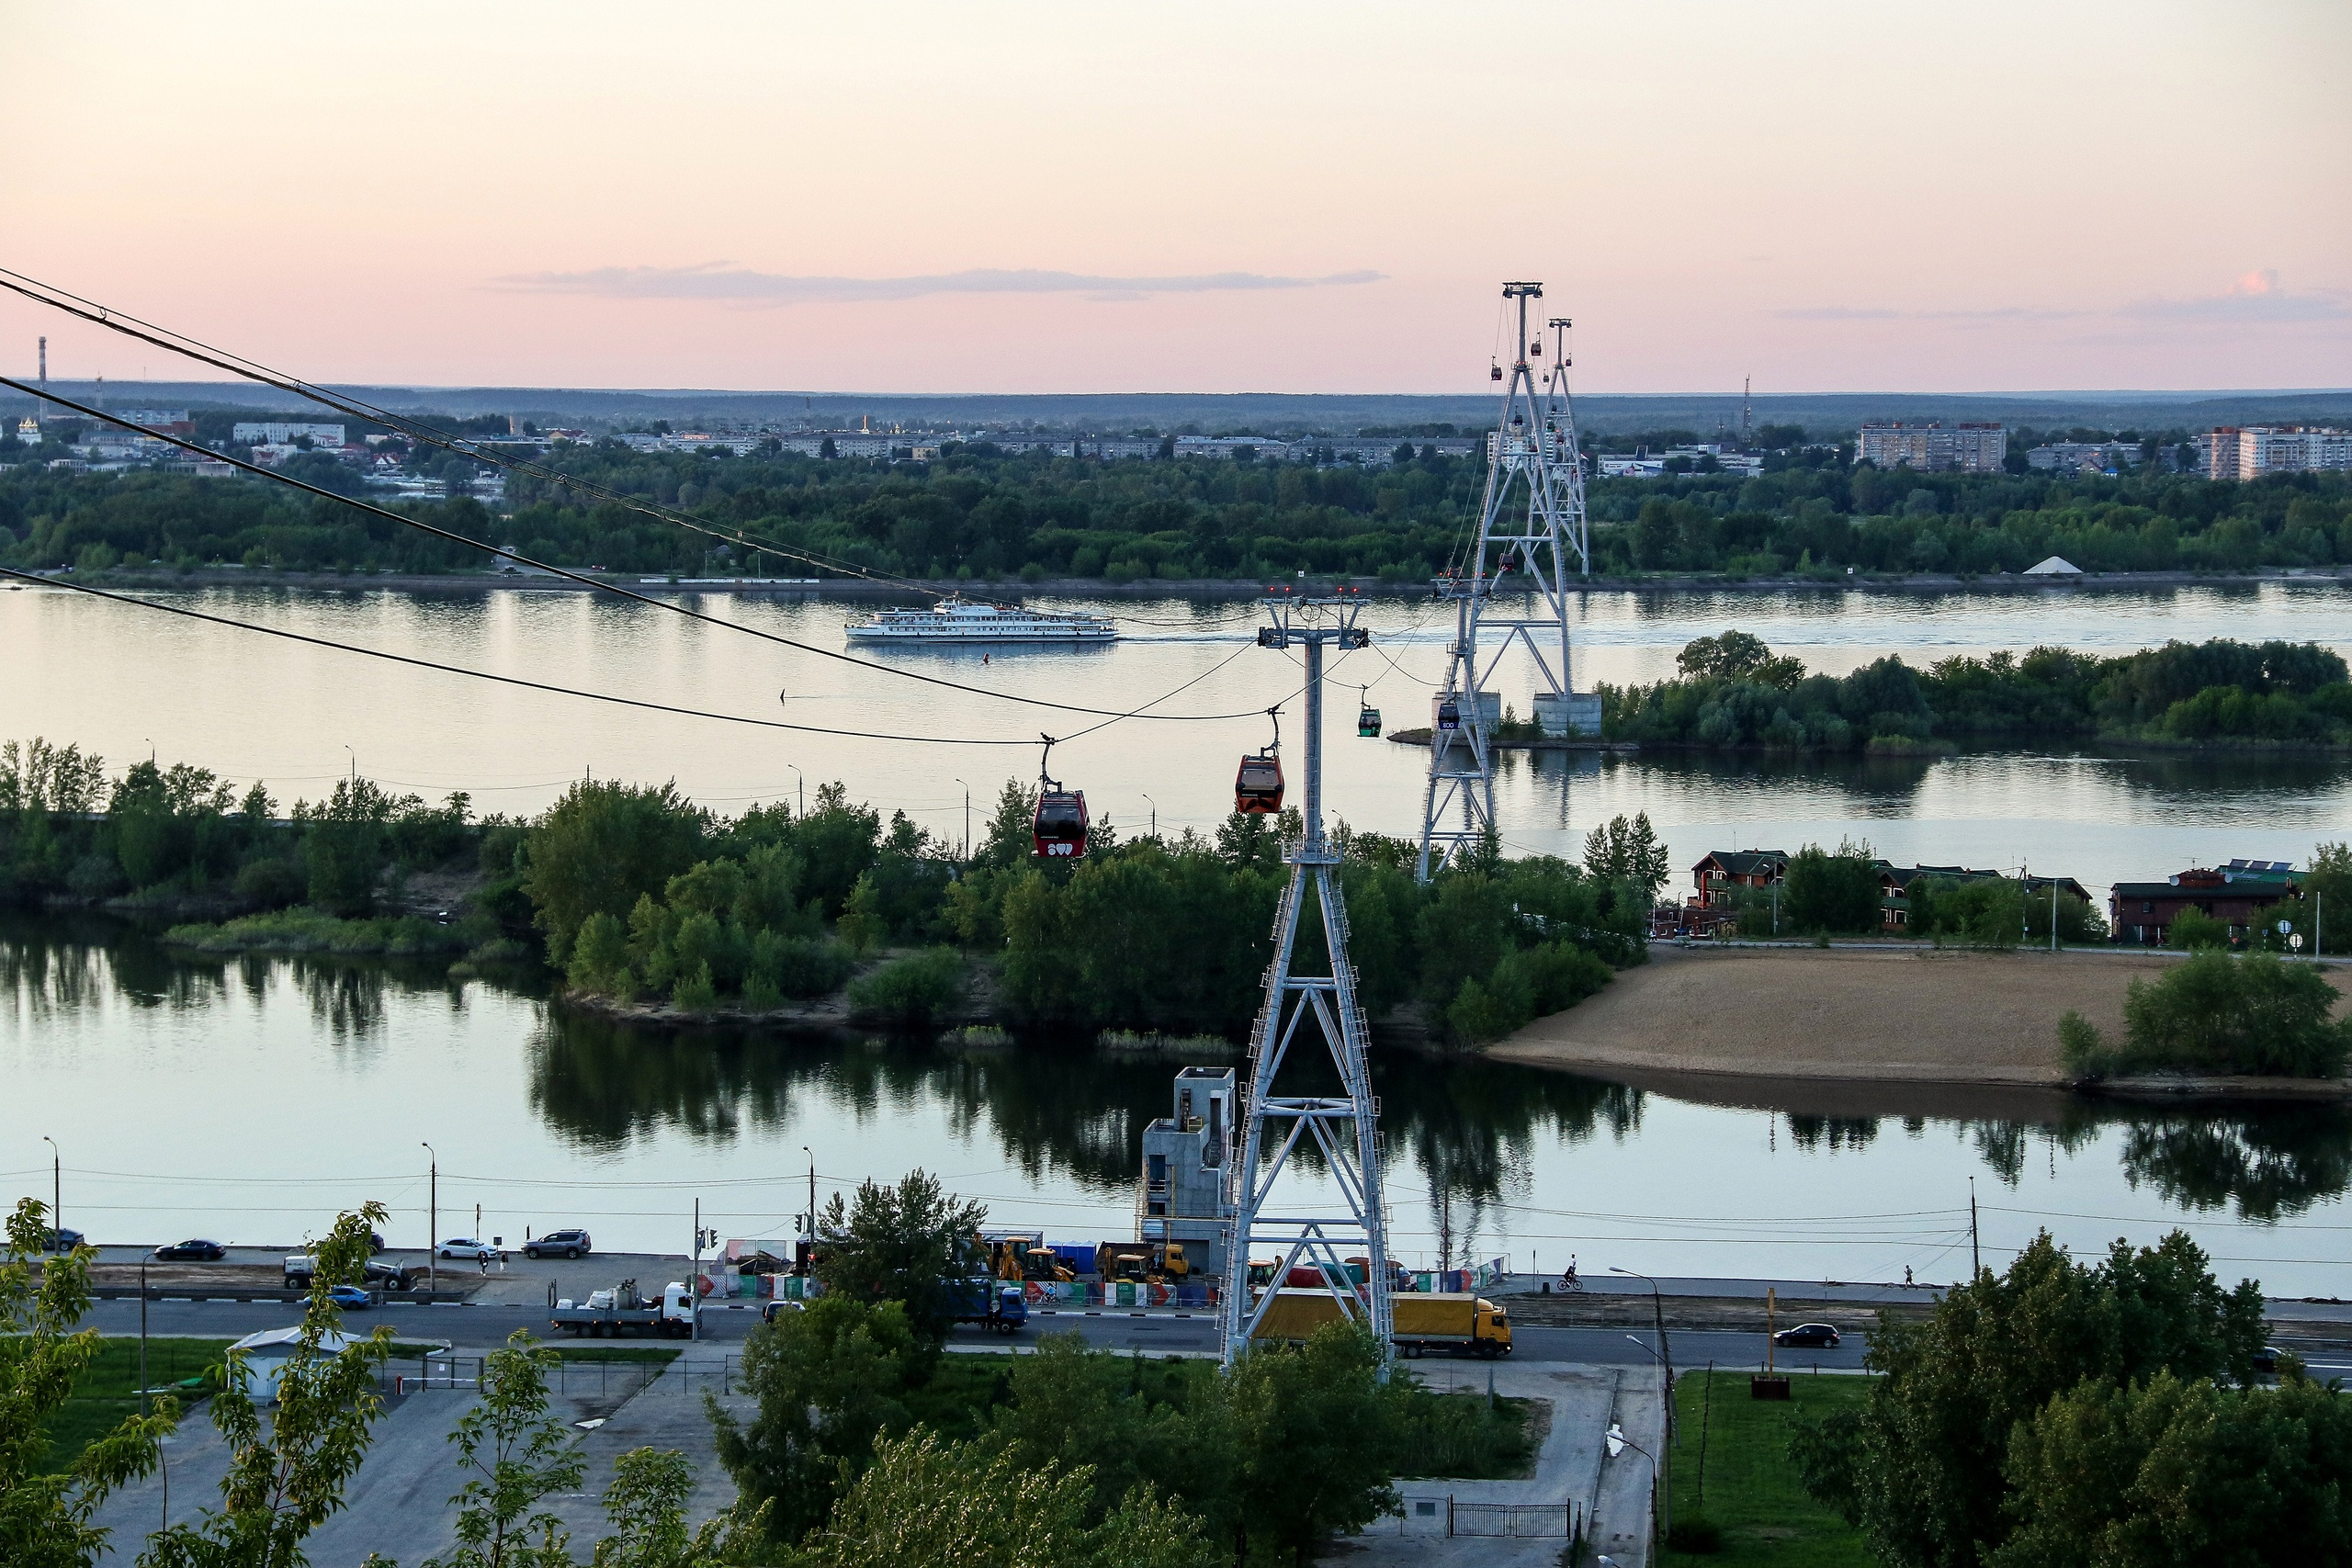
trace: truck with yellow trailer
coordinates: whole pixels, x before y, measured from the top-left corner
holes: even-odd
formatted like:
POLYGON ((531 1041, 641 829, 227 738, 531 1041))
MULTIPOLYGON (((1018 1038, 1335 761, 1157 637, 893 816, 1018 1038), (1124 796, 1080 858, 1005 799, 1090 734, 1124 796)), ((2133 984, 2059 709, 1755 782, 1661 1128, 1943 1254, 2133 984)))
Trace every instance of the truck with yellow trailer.
MULTIPOLYGON (((1497 1358, 1511 1352, 1511 1331, 1507 1313, 1487 1300, 1468 1292, 1400 1292, 1391 1296, 1394 1348, 1409 1359, 1434 1352, 1497 1358)), ((1324 1325, 1342 1321, 1345 1309, 1327 1289, 1286 1288, 1277 1290, 1252 1336, 1259 1341, 1301 1343, 1324 1325)))

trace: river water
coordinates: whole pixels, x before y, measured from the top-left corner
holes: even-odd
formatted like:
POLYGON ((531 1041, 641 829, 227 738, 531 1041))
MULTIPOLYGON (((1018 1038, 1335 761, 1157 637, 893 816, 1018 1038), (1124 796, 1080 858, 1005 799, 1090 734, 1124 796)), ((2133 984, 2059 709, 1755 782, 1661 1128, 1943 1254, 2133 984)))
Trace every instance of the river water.
MULTIPOLYGON (((1167 1106, 1171 1063, 950 1052, 862 1042, 628 1035, 555 1013, 527 991, 372 965, 184 960, 109 924, 70 934, 17 925, 0 935, 0 1178, 13 1192, 47 1193, 46 1134, 65 1152, 67 1221, 103 1239, 294 1240, 335 1204, 382 1198, 407 1242, 423 1238, 426 1141, 442 1161, 443 1230, 499 1233, 583 1222, 609 1247, 684 1247, 695 1198, 726 1235, 777 1235, 805 1203, 808 1147, 825 1190, 923 1164, 1015 1223, 1080 1240, 1128 1235, 1136 1131, 1167 1106)), ((1398 1255, 1419 1264, 1436 1254, 1690 1274, 1946 1280, 1964 1269, 1972 1176, 1989 1262, 2044 1227, 2080 1248, 2184 1223, 2222 1263, 2288 1294, 2352 1294, 2352 1115, 2335 1106, 2194 1114, 2087 1108, 2053 1095, 1760 1090, 1741 1105, 1492 1064, 1437 1067, 1409 1057, 1380 1063, 1398 1255)), ((45 590, 0 595, 0 735, 81 740, 119 764, 149 751, 315 797, 350 767, 427 795, 468 789, 480 810, 534 811, 580 775, 665 778, 723 811, 831 780, 954 840, 1006 777, 1035 775, 1035 734, 1094 721, 877 674, 638 607, 524 591, 438 595, 217 590, 172 596, 212 614, 524 678, 815 727, 1020 742, 964 748, 807 735, 629 711, 364 659, 45 590)), ((1683 866, 1711 849, 1867 839, 1890 858, 2070 874, 2093 887, 2236 855, 2299 861, 2352 823, 2352 770, 2330 759, 2154 758, 2091 750, 1894 761, 1514 759, 1498 785, 1505 836, 1516 849, 1572 854, 1596 820, 1646 809, 1683 866)), ((2311 639, 2352 651, 2352 595, 2275 581, 2245 588, 1930 596, 1705 594, 1594 597, 1577 633, 1577 682, 1657 679, 1687 639, 1737 626, 1833 674, 1895 651, 1914 661, 2046 643, 2113 650, 2211 636, 2311 639)), ((1096 708, 1250 715, 1294 690, 1288 656, 1254 648, 1248 605, 1174 601, 1081 605, 1128 618, 1120 644, 1076 652, 888 654, 886 661, 983 688, 1096 708)), ((1396 835, 1417 830, 1425 752, 1352 735, 1356 682, 1395 727, 1421 722, 1450 627, 1421 602, 1374 602, 1374 649, 1334 662, 1326 745, 1333 814, 1396 835)), ((1119 725, 1055 750, 1054 771, 1127 829, 1211 827, 1223 816, 1235 756, 1267 730, 1254 718, 1119 725)), ((824 648, 841 649, 839 604, 707 594, 697 607, 824 648)), ((1503 685, 1524 712, 1527 671, 1506 664, 1503 685)))

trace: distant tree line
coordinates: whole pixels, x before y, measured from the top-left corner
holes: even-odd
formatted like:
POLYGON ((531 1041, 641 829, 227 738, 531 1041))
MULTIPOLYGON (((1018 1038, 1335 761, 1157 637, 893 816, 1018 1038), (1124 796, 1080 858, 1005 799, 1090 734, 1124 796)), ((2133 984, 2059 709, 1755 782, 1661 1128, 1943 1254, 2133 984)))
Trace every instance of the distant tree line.
POLYGON ((2342 746, 2352 744, 2352 691, 2343 657, 2317 644, 2213 639, 2200 645, 2178 643, 2108 659, 2045 646, 2018 656, 1954 657, 1917 671, 1897 656, 1887 656, 1843 677, 1807 674, 1801 660, 1776 654, 1753 635, 1735 630, 1689 643, 1678 657, 1680 676, 1649 685, 1600 686, 1605 736, 1655 744, 1814 751, 1913 752, 1963 739, 2046 740, 2075 738, 2170 745, 2342 746))
MULTIPOLYGON (((1303 570, 1416 583, 1451 565, 1484 484, 1484 462, 1421 446, 1389 468, 1193 458, 1111 462, 954 446, 926 463, 807 457, 770 445, 752 454, 641 452, 610 441, 551 447, 542 460, 584 483, 688 512, 716 527, 889 573, 940 579, 1252 579, 1303 570)), ((1931 473, 1850 465, 1833 448, 1776 452, 1759 476, 1682 473, 1659 480, 1594 479, 1589 487, 1596 571, 1611 576, 1690 572, 1744 575, 2018 571, 2054 552, 2087 570, 2235 571, 2352 561, 2352 480, 2342 475, 2288 475, 2241 484, 2146 469, 2120 477, 1931 473)), ((205 567, 435 574, 479 569, 483 555, 282 487, 151 473, 74 474, 21 462, 0 472, 0 562, 22 568, 205 567)), ((550 481, 513 476, 502 516, 465 498, 427 506, 439 526, 558 564, 637 573, 807 575, 808 569, 754 542, 722 543, 550 481)), ((356 492, 358 478, 327 454, 299 454, 303 479, 356 492)))

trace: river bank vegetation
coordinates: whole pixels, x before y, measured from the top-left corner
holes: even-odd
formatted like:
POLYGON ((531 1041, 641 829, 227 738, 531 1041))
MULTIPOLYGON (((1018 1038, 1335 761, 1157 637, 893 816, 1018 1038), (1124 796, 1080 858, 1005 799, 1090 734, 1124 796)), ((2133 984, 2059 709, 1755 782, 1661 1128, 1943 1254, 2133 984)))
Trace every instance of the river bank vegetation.
MULTIPOLYGON (((1125 840, 1106 819, 1078 863, 1039 864, 1030 852, 1035 789, 1008 780, 970 857, 828 784, 804 814, 779 804, 722 818, 664 786, 583 781, 533 821, 473 818, 463 794, 435 806, 355 776, 284 813, 259 783, 241 794, 203 768, 141 762, 111 780, 99 758, 40 739, 0 745, 0 901, 37 907, 96 907, 169 923, 168 941, 194 951, 465 956, 473 964, 544 960, 596 1006, 664 1005, 673 1015, 762 1014, 842 991, 849 1017, 916 1032, 976 1010, 1023 1033, 1090 1036, 1105 1030, 1242 1038, 1255 1014, 1285 867, 1280 843, 1299 823, 1235 816, 1216 834, 1125 840)), ((1340 829, 1352 953, 1372 1017, 1409 1008, 1433 1036, 1469 1043, 1490 1040, 1601 988, 1615 967, 1642 962, 1645 912, 1663 874, 1645 819, 1596 839, 1590 865, 1485 852, 1422 886, 1405 842, 1340 829)), ((1309 908, 1301 951, 1316 949, 1320 915, 1309 908)))
POLYGON ((1679 676, 1649 685, 1601 686, 1604 738, 1656 745, 1902 755, 1977 742, 2043 743, 2070 739, 2182 747, 2352 747, 2352 688, 2343 657, 2317 644, 2213 639, 2198 646, 2179 642, 2109 659, 2054 648, 1946 659, 1920 671, 1890 655, 1842 677, 1807 674, 1800 660, 1774 653, 1759 637, 1736 630, 1690 642, 1678 657, 1679 676))
MULTIPOLYGON (((1110 462, 949 444, 926 462, 799 457, 770 445, 750 453, 638 451, 615 440, 550 446, 539 460, 584 483, 691 513, 707 524, 879 571, 939 580, 1252 580, 1306 570, 1417 583, 1452 564, 1485 480, 1484 461, 1399 435, 1397 461, 1388 468, 1184 457, 1110 462)), ((2352 563, 2352 479, 2305 473, 2222 484, 2147 463, 2121 477, 1886 472, 1785 428, 1759 476, 1686 472, 1654 480, 1593 479, 1588 485, 1596 573, 1614 578, 1696 573, 1847 581, 1849 573, 2015 573, 2055 553, 2089 570, 2225 572, 2352 563)), ((98 571, 119 566, 422 573, 478 570, 482 553, 266 482, 224 482, 155 472, 74 474, 28 462, 0 469, 0 565, 98 571)), ((713 548, 708 537, 530 476, 514 475, 495 511, 466 494, 474 461, 443 455, 426 466, 453 491, 448 502, 418 503, 439 527, 555 564, 632 573, 806 575, 807 568, 752 545, 713 548)), ((358 495, 361 478, 327 453, 301 453, 291 460, 308 482, 358 495)))

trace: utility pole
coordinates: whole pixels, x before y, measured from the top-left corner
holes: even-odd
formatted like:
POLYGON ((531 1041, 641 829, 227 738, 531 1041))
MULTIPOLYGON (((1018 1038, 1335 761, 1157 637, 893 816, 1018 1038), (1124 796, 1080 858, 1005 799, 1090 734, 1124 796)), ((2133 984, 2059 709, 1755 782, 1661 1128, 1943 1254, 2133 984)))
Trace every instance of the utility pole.
POLYGON ((53 1193, 50 1230, 51 1251, 55 1252, 62 1251, 62 1154, 54 1140, 47 1135, 43 1135, 43 1141, 50 1143, 52 1148, 53 1193))
POLYGON ((1150 820, 1150 836, 1155 841, 1158 838, 1157 826, 1157 812, 1156 800, 1146 792, 1143 795, 1151 808, 1150 820))
POLYGON ((964 827, 962 858, 967 866, 970 860, 970 792, 968 784, 957 777, 954 781, 964 787, 964 827))
POLYGON ((429 1179, 427 1258, 428 1264, 428 1294, 437 1292, 437 1153, 429 1143, 421 1143, 421 1146, 426 1147, 430 1157, 429 1179))
POLYGON ((804 1153, 809 1156, 808 1184, 808 1204, 806 1227, 812 1252, 817 1235, 817 1211, 816 1193, 817 1173, 813 1153, 804 1145, 804 1153))
POLYGON ((1306 774, 1302 837, 1285 847, 1293 873, 1276 913, 1263 1000, 1252 1032, 1242 1111, 1240 1159, 1227 1166, 1226 1201, 1232 1208, 1220 1317, 1223 1362, 1229 1368, 1242 1352, 1295 1265, 1316 1267, 1343 1318, 1370 1329, 1381 1348, 1384 1382, 1392 1358, 1393 1329, 1378 1129, 1379 1102, 1372 1093, 1366 1053, 1368 1031, 1347 948, 1348 928, 1337 852, 1325 836, 1322 811, 1322 702, 1325 648, 1364 649, 1369 632, 1356 625, 1362 600, 1345 592, 1321 597, 1276 596, 1267 605, 1272 624, 1258 632, 1260 647, 1305 651, 1306 774), (1276 1094, 1277 1082, 1290 1048, 1311 1019, 1340 1079, 1340 1093, 1276 1094), (1294 1149, 1311 1137, 1340 1206, 1272 1202, 1294 1149), (1296 945, 1305 905, 1311 897, 1319 904, 1326 963, 1302 974, 1296 945), (1282 1259, 1255 1306, 1250 1301, 1249 1261, 1261 1243, 1282 1259), (1363 1294, 1360 1299, 1343 1260, 1360 1253, 1366 1260, 1363 1294))
MULTIPOLYGON (((696 1303, 700 1279, 700 1255, 703 1245, 703 1232, 699 1217, 699 1197, 694 1201, 694 1233, 688 1284, 690 1304, 696 1303)), ((690 1315, 690 1340, 698 1340, 699 1313, 697 1308, 690 1315)))
POLYGON ((1982 1269, 1979 1241, 1978 1212, 1973 1176, 1969 1178, 1970 1196, 1972 1261, 1972 1280, 1982 1269))
POLYGON ((2051 905, 2051 951, 2054 955, 2059 950, 2058 926, 2058 886, 2057 880, 2054 876, 2051 881, 2052 900, 2051 905))

